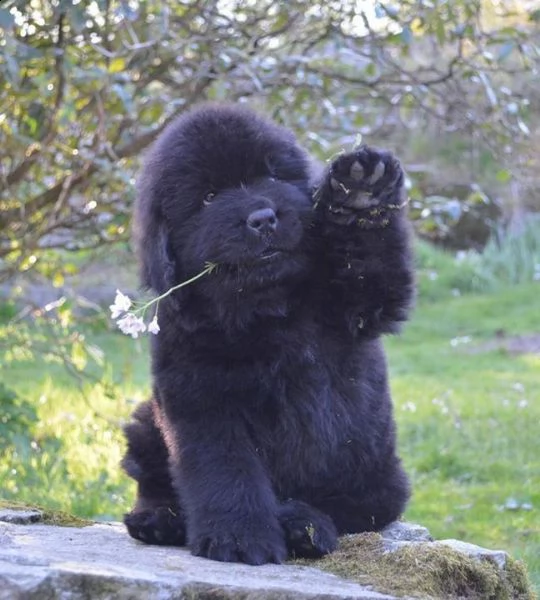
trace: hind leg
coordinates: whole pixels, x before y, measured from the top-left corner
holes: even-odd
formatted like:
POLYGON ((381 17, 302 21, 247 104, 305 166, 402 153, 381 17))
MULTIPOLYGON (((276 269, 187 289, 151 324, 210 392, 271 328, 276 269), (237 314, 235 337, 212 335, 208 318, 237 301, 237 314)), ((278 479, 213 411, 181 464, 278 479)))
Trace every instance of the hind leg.
POLYGON ((279 515, 280 522, 284 530, 289 556, 317 558, 332 552, 337 545, 337 535, 381 530, 387 525, 401 516, 410 494, 408 480, 398 460, 394 458, 387 468, 374 473, 355 489, 343 490, 337 488, 334 492, 310 490, 309 494, 301 494, 302 499, 289 500, 281 504, 279 515))
POLYGON ((397 460, 385 471, 374 474, 356 489, 312 498, 311 503, 317 508, 330 516, 340 534, 351 533, 359 533, 369 531, 379 531, 392 522, 400 518, 404 510, 410 494, 410 489, 407 477, 400 464, 397 460))
POLYGON ((127 452, 122 462, 122 467, 137 483, 137 499, 134 509, 124 516, 124 522, 130 535, 137 540, 150 544, 184 546, 186 541, 185 524, 184 515, 172 485, 168 465, 169 458, 167 449, 160 431, 156 425, 154 411, 152 402, 146 402, 139 406, 133 415, 133 421, 124 428, 128 444, 127 452))

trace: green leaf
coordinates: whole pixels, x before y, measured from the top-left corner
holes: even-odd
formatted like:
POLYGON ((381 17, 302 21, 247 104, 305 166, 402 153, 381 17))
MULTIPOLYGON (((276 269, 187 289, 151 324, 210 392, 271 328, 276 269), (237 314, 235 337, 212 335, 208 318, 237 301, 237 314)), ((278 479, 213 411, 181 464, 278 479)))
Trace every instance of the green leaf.
POLYGON ((133 99, 126 87, 119 84, 112 84, 111 88, 122 103, 126 112, 130 113, 133 109, 133 99))
POLYGON ((88 354, 97 365, 101 367, 105 365, 105 355, 103 350, 99 347, 95 345, 90 344, 86 346, 86 350, 88 354))
POLYGON ((504 61, 511 54, 515 47, 515 42, 513 41, 509 41, 502 45, 498 53, 498 60, 500 61, 504 61))
POLYGON ((72 28, 75 33, 81 33, 85 28, 87 19, 85 3, 80 1, 77 5, 71 6, 68 13, 72 28))
POLYGON ((375 62, 371 62, 366 66, 365 71, 366 75, 370 77, 374 77, 376 75, 377 69, 375 62))
POLYGON ((21 59, 29 60, 30 59, 41 58, 45 55, 41 48, 31 46, 20 41, 17 41, 17 53, 21 59))
POLYGON ((108 69, 110 73, 117 73, 122 72, 124 71, 126 66, 126 62, 124 58, 122 57, 117 57, 113 59, 112 59, 109 65, 108 69))
POLYGON ((139 12, 132 4, 124 0, 123 0, 117 9, 117 13, 122 16, 126 19, 133 22, 137 20, 139 12))
POLYGON ((78 371, 82 371, 86 367, 87 361, 87 352, 84 345, 81 341, 78 340, 73 343, 72 347, 71 356, 71 360, 73 364, 78 371))
POLYGON ((403 43, 409 46, 413 38, 413 35, 410 27, 408 26, 404 26, 400 34, 400 38, 403 43))
POLYGON ((5 9, 0 9, 0 27, 4 29, 10 29, 14 24, 14 17, 10 12, 9 10, 5 9))
POLYGON ((530 134, 530 130, 529 128, 523 120, 519 119, 517 122, 518 126, 520 130, 524 135, 529 136, 530 134))
POLYGON ((506 183, 511 180, 512 176, 511 172, 509 170, 503 169, 499 170, 496 174, 496 180, 501 183, 506 183))
POLYGON ((8 54, 4 54, 4 58, 6 65, 7 69, 7 73, 10 80, 17 88, 20 82, 20 77, 19 66, 15 58, 8 54))
POLYGON ((496 94, 487 75, 483 72, 479 70, 478 75, 479 79, 481 80, 484 86, 487 98, 492 106, 496 106, 498 103, 498 99, 496 94))
POLYGON ((54 274, 54 275, 52 279, 52 283, 55 288, 57 288, 61 287, 64 283, 64 277, 62 273, 58 271, 54 274))
POLYGON ((442 18, 438 18, 440 19, 437 19, 436 30, 436 35, 438 43, 442 45, 445 42, 446 38, 445 24, 442 18))

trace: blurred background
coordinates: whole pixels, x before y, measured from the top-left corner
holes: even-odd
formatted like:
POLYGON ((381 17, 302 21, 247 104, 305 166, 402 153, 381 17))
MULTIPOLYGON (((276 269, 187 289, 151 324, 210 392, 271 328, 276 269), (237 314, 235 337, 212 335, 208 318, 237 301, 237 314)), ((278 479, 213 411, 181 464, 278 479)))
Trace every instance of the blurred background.
POLYGON ((133 487, 117 466, 123 451, 121 427, 135 405, 149 394, 147 339, 122 336, 108 317, 116 288, 140 298, 134 258, 129 241, 136 173, 145 150, 174 117, 205 99, 246 103, 293 129, 302 143, 322 162, 361 140, 393 150, 406 166, 416 242, 419 294, 415 315, 402 336, 387 340, 401 452, 415 489, 406 517, 428 526, 436 537, 453 537, 509 551, 526 561, 533 580, 540 586, 540 131, 540 0, 403 0, 399 2, 272 0, 1 0, 0 17, 0 503, 26 502, 97 519, 119 519, 133 501, 133 487))

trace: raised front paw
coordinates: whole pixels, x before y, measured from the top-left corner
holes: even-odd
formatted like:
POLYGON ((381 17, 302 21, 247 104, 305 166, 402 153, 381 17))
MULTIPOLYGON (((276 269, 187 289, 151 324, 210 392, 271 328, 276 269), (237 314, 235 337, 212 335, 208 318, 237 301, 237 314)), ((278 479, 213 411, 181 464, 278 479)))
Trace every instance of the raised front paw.
POLYGON ((332 163, 327 178, 327 190, 325 207, 329 220, 339 224, 383 224, 389 211, 402 209, 406 203, 406 195, 404 187, 404 174, 399 162, 390 152, 379 150, 366 146, 362 146, 350 153, 341 155, 332 163))
POLYGON ((190 534, 189 546, 194 555, 225 562, 240 562, 252 565, 260 565, 266 563, 281 563, 288 557, 283 532, 277 521, 272 523, 266 523, 262 520, 250 520, 233 523, 224 523, 210 527, 202 531, 196 531, 190 534))

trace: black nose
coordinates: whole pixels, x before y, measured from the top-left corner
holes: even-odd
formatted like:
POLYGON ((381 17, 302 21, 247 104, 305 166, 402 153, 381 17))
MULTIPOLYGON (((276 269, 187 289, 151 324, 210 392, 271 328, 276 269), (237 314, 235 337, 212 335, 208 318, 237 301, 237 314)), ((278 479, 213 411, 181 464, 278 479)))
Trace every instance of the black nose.
POLYGON ((276 230, 278 219, 273 209, 269 208, 262 208, 264 209, 259 209, 251 213, 247 218, 247 227, 258 234, 269 234, 276 230))

